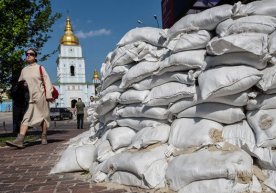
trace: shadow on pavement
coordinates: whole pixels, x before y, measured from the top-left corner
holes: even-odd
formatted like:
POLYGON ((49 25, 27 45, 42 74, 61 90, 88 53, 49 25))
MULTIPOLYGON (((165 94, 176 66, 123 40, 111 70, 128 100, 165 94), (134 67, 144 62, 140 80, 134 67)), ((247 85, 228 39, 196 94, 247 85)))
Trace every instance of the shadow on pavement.
MULTIPOLYGON (((49 130, 47 133, 48 137, 49 135, 62 134, 70 132, 67 130, 49 130)), ((40 130, 38 131, 29 131, 27 132, 27 136, 34 135, 32 136, 37 136, 35 135, 39 136, 41 135, 41 131, 40 130)), ((2 133, 4 134, 0 134, 0 138, 3 137, 15 137, 18 135, 15 133, 2 133)))
MULTIPOLYGON (((24 144, 25 147, 29 147, 39 145, 41 145, 41 141, 39 139, 35 141, 25 141, 24 144)), ((61 140, 57 139, 51 139, 46 141, 48 141, 48 144, 62 142, 63 141, 67 141, 65 140, 59 139, 61 140)))

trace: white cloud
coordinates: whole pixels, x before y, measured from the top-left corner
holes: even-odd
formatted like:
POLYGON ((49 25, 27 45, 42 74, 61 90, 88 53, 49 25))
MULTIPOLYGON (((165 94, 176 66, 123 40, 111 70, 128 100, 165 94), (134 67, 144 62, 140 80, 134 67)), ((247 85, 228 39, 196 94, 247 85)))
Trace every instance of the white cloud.
POLYGON ((106 36, 111 34, 111 30, 103 29, 98 29, 100 30, 96 30, 94 31, 92 30, 88 32, 78 31, 77 30, 76 35, 79 39, 80 38, 86 39, 85 38, 97 36, 101 36, 105 35, 106 36))

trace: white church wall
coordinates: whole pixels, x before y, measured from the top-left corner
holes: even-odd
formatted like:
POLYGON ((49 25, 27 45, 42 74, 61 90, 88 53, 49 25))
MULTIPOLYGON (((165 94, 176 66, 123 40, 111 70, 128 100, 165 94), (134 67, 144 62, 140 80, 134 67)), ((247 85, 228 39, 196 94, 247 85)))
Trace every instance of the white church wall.
POLYGON ((85 84, 77 85, 73 85, 65 84, 67 85, 62 85, 56 86, 59 91, 60 94, 58 99, 53 103, 49 106, 54 107, 66 107, 71 108, 71 104, 72 100, 76 100, 80 97, 87 107, 88 105, 90 96, 95 96, 95 85, 93 84, 88 84, 90 85, 85 84))
POLYGON ((84 83, 86 82, 85 73, 85 63, 83 58, 60 58, 59 61, 59 65, 58 69, 59 75, 58 73, 59 82, 66 83, 84 83), (73 66, 74 68, 74 76, 71 76, 71 74, 70 67, 73 66))
POLYGON ((72 46, 62 45, 61 44, 60 49, 59 57, 82 57, 82 50, 81 46, 75 46, 77 45, 72 46))

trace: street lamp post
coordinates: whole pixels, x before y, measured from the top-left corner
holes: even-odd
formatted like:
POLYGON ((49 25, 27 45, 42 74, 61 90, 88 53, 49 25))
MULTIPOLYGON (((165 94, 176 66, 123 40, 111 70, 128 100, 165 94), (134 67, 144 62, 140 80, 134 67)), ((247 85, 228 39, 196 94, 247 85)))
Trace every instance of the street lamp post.
POLYGON ((157 16, 158 15, 154 15, 154 19, 156 20, 158 28, 160 28, 159 23, 157 16))
POLYGON ((143 25, 143 22, 141 20, 137 20, 137 23, 141 25, 143 25))

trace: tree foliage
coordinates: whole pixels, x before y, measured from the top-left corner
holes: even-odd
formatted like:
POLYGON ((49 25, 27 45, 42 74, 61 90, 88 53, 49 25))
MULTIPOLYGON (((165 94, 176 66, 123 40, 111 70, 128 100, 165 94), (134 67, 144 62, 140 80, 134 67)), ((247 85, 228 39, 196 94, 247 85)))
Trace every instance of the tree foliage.
MULTIPOLYGON (((40 55, 41 50, 45 42, 50 38, 49 34, 52 30, 51 28, 55 21, 61 17, 61 13, 52 13, 51 2, 50 0, 0 0, 0 70, 0 89, 5 89, 11 85, 13 81, 17 81, 18 75, 25 63, 22 57, 26 48, 32 47, 36 49, 40 55)), ((42 56, 41 61, 47 59, 52 53, 42 56)))

